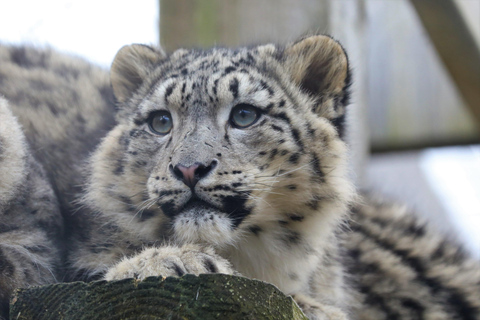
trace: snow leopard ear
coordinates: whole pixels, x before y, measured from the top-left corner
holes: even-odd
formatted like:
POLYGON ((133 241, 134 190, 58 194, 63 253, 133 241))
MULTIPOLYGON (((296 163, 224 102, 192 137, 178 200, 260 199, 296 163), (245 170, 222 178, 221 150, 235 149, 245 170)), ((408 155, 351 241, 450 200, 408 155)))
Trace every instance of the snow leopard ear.
POLYGON ((350 80, 350 73, 347 55, 341 45, 335 40, 328 36, 321 35, 317 35, 301 39, 285 48, 284 52, 285 66, 290 74, 294 82, 310 95, 315 98, 317 102, 314 111, 320 115, 331 119, 335 119, 343 115, 345 111, 344 108, 348 103, 350 80))
POLYGON ((122 103, 126 101, 140 86, 148 75, 155 67, 157 63, 164 59, 167 56, 159 49, 144 45, 136 44, 135 44, 122 47, 116 55, 112 64, 110 77, 114 94, 117 100, 122 103))

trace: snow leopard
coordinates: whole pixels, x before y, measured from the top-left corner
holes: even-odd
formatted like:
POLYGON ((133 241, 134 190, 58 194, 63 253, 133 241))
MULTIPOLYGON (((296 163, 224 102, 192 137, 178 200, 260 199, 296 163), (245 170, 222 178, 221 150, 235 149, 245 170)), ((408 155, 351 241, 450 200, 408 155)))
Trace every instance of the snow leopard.
MULTIPOLYGON (((186 274, 226 273, 267 281, 292 297, 310 319, 480 319, 480 264, 462 251, 461 247, 434 230, 402 206, 394 205, 356 191, 348 171, 348 149, 345 139, 345 122, 352 80, 351 66, 344 48, 329 35, 305 36, 287 45, 266 44, 240 48, 180 49, 168 54, 154 46, 134 44, 121 48, 112 64, 108 81, 107 72, 88 64, 47 51, 11 47, 6 49, 0 70, 0 93, 10 101, 10 108, 22 126, 30 148, 26 152, 45 169, 44 185, 54 191, 63 220, 63 238, 50 244, 65 254, 52 252, 48 256, 64 261, 62 281, 130 278, 143 279, 149 276, 182 276, 186 274), (10 81, 11 77, 21 79, 36 73, 45 73, 34 81, 10 81), (3 71, 5 64, 15 69, 3 71)), ((24 280, 19 286, 35 284, 24 280)), ((33 262, 18 260, 28 266, 33 262)))

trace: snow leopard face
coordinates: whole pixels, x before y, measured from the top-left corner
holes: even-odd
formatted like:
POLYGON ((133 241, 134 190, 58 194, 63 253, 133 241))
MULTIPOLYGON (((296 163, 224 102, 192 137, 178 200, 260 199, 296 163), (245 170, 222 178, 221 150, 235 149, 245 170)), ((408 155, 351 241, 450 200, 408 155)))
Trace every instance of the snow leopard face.
POLYGON ((345 147, 341 137, 344 109, 348 99, 349 73, 346 56, 340 45, 329 37, 316 36, 303 39, 287 47, 269 45, 235 50, 216 48, 207 51, 179 50, 168 56, 157 49, 141 45, 126 46, 119 52, 112 66, 112 85, 118 104, 117 125, 108 135, 92 159, 93 169, 87 197, 101 210, 149 241, 168 237, 170 241, 204 243, 219 247, 234 243, 245 237, 261 237, 265 230, 289 246, 302 243, 303 232, 308 232, 308 220, 323 219, 325 227, 337 222, 339 211, 344 211, 353 193, 345 176, 345 147))

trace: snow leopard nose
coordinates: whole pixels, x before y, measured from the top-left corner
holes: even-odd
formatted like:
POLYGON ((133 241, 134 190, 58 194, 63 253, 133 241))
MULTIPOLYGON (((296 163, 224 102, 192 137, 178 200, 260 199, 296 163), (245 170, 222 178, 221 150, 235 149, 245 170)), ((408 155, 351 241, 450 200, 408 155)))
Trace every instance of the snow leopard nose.
POLYGON ((194 188, 198 181, 208 175, 209 172, 216 167, 218 161, 214 160, 207 166, 200 163, 195 163, 191 166, 187 167, 181 164, 179 164, 174 167, 170 164, 170 169, 175 178, 182 181, 186 185, 192 189, 194 188))

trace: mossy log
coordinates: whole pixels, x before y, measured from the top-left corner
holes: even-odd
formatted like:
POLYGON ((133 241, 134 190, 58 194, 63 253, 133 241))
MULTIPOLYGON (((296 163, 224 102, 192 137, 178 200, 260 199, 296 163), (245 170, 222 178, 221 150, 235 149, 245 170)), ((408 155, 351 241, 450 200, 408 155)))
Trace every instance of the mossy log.
POLYGON ((180 278, 151 277, 142 281, 131 279, 109 282, 103 281, 88 283, 80 282, 64 283, 18 290, 12 299, 10 314, 10 319, 33 319, 37 320, 50 319, 164 319, 298 319, 307 320, 292 298, 285 295, 273 285, 264 282, 231 275, 215 274, 205 274, 200 276, 186 275, 180 278))

